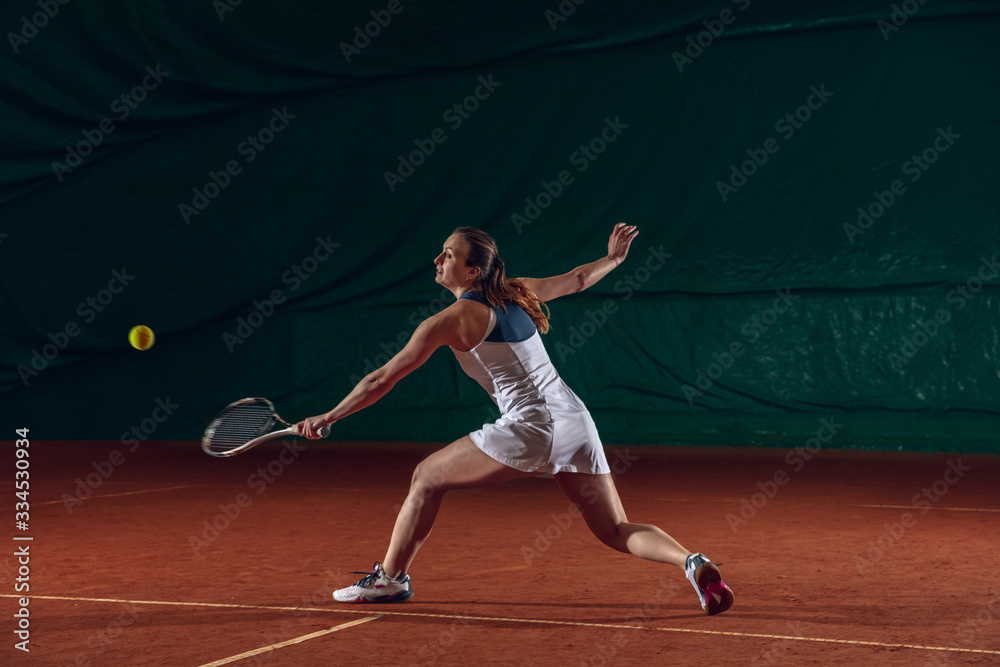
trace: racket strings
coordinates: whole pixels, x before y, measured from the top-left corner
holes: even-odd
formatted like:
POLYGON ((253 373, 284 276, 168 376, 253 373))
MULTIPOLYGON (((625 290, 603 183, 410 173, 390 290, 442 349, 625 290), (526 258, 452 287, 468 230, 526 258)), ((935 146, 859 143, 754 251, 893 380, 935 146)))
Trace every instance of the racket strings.
POLYGON ((251 403, 234 406, 224 414, 219 416, 207 435, 205 440, 210 448, 216 451, 226 451, 241 446, 251 440, 267 432, 274 422, 274 413, 269 405, 262 403, 251 403))

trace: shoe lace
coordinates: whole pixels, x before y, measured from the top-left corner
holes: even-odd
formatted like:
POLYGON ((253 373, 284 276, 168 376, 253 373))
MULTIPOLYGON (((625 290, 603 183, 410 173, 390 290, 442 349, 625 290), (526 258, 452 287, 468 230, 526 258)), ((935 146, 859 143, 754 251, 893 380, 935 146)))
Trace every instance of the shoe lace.
MULTIPOLYGON (((701 554, 698 554, 694 561, 699 568, 702 565, 707 562, 711 562, 708 558, 701 554)), ((722 561, 713 563, 718 567, 723 565, 722 561)))
POLYGON ((371 585, 378 576, 381 570, 377 564, 370 573, 361 571, 352 571, 353 574, 365 574, 366 576, 356 583, 355 586, 364 587, 371 585))

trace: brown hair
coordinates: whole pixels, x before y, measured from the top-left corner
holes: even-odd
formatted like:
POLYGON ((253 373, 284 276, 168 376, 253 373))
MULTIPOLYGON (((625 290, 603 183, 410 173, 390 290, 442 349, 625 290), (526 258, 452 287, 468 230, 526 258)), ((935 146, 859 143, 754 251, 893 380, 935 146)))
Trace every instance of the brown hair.
POLYGON ((518 279, 508 279, 494 239, 487 232, 471 227, 457 227, 453 233, 460 236, 469 247, 466 259, 467 266, 481 269, 476 281, 481 288, 487 301, 495 307, 502 305, 506 311, 505 301, 510 301, 521 307, 531 318, 540 333, 548 333, 550 313, 547 306, 541 302, 535 293, 529 289, 518 279))

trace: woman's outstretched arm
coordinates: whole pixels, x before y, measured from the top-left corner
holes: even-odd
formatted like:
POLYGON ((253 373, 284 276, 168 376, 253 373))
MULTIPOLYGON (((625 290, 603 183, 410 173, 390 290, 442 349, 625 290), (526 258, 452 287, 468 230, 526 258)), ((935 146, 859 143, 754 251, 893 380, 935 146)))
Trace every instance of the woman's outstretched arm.
POLYGON ((326 413, 308 418, 295 425, 298 434, 314 440, 319 437, 318 431, 322 426, 331 424, 374 403, 388 393, 397 382, 421 366, 439 346, 461 344, 459 333, 460 317, 459 303, 454 305, 422 322, 402 350, 383 366, 365 376, 339 404, 326 413))
POLYGON ((547 278, 520 278, 523 284, 534 292, 543 303, 564 295, 585 290, 596 283, 624 261, 632 241, 638 234, 637 228, 621 222, 616 224, 608 241, 608 255, 596 261, 579 266, 564 274, 547 278))

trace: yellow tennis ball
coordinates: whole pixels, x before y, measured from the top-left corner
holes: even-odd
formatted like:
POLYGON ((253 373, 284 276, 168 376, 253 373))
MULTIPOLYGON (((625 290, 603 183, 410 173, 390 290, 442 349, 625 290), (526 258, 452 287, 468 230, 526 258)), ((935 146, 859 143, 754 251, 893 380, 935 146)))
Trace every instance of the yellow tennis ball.
POLYGON ((141 350, 147 350, 154 344, 155 336, 153 332, 149 327, 142 325, 138 325, 131 329, 128 336, 130 344, 135 348, 141 350))

